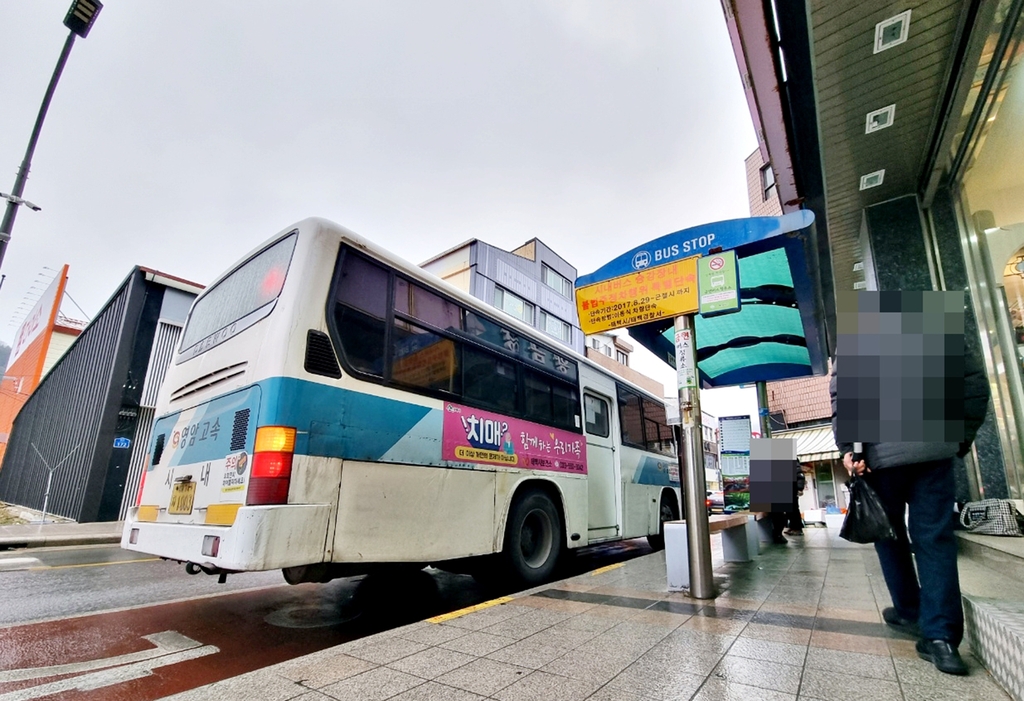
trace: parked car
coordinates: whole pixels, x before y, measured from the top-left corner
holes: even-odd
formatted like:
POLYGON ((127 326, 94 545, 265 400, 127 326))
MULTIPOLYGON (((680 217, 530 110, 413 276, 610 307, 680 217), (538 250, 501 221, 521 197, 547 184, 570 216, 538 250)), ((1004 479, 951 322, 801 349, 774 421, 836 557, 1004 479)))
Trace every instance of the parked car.
POLYGON ((722 513, 724 510, 724 495, 723 491, 713 491, 709 490, 706 494, 706 501, 708 508, 708 513, 722 513))

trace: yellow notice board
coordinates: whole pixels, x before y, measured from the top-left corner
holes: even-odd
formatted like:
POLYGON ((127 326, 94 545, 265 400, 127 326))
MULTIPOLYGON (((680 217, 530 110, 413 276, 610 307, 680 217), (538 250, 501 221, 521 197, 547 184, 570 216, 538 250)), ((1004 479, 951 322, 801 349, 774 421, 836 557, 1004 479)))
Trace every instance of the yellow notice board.
POLYGON ((699 255, 582 287, 576 290, 576 300, 581 327, 586 335, 636 325, 662 318, 670 318, 696 312, 699 306, 696 271, 699 255))

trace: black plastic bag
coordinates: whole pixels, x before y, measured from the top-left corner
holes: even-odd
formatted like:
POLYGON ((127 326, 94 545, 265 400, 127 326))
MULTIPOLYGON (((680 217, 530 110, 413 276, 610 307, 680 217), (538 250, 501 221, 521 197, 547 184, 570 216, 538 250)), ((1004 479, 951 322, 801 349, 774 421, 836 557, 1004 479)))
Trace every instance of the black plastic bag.
POLYGON ((839 536, 851 542, 864 544, 891 539, 896 537, 881 501, 877 494, 863 478, 854 475, 847 484, 850 494, 850 501, 846 516, 839 536))

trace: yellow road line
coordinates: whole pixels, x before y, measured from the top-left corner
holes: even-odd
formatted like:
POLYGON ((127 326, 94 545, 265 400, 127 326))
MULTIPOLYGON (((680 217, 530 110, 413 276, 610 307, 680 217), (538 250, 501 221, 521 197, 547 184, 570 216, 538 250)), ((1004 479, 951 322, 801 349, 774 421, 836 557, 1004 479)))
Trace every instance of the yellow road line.
POLYGON ((26 569, 33 571, 41 570, 60 569, 75 568, 94 567, 111 565, 126 564, 140 562, 148 562, 159 561, 161 558, 145 558, 143 559, 138 559, 122 561, 118 561, 95 563, 88 563, 69 565, 46 566, 32 567, 26 569))
POLYGON ((599 568, 591 572, 591 576, 596 576, 604 573, 624 566, 624 563, 617 563, 613 564, 599 568))
POLYGON ((429 623, 439 623, 456 618, 481 610, 512 601, 513 597, 507 597, 498 598, 479 604, 468 607, 455 611, 426 619, 429 623))

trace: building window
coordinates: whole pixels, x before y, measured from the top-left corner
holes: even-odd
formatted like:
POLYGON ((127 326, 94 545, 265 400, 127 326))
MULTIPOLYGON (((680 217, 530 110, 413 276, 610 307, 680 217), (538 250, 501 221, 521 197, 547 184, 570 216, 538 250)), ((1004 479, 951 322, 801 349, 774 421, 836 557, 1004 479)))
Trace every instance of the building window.
POLYGON ((772 168, 770 164, 767 164, 760 169, 760 173, 763 196, 763 200, 767 201, 776 195, 776 180, 772 168))
POLYGON ((591 338, 591 347, 596 350, 600 350, 601 349, 601 345, 599 339, 595 338, 591 338))
POLYGON ((566 298, 571 298, 572 294, 572 283, 567 279, 546 265, 542 265, 542 282, 566 298))
POLYGON ((532 326, 534 323, 534 305, 531 303, 501 288, 495 287, 494 306, 504 311, 510 315, 527 323, 532 326))
POLYGON ((616 361, 623 365, 628 366, 628 355, 624 352, 620 350, 616 350, 616 361))
POLYGON ((543 310, 540 310, 539 319, 539 327, 552 336, 568 344, 571 339, 571 328, 569 324, 543 310))

